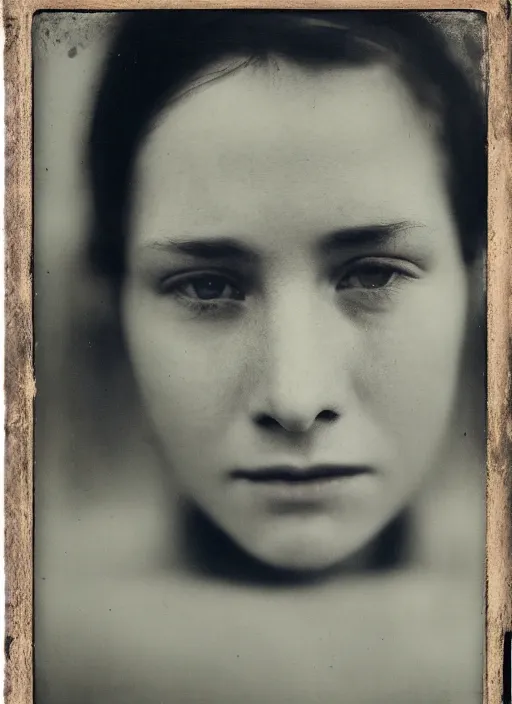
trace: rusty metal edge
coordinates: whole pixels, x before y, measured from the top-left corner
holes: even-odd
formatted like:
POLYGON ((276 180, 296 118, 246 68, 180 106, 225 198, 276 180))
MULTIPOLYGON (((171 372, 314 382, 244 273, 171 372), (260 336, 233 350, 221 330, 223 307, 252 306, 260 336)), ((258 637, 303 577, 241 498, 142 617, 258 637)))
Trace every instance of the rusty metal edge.
POLYGON ((6 576, 5 647, 6 658, 4 696, 6 704, 28 704, 33 701, 33 409, 34 397, 32 279, 32 84, 31 31, 33 14, 39 10, 106 10, 186 7, 192 9, 208 8, 357 9, 478 10, 487 13, 489 49, 489 155, 488 284, 487 319, 488 323, 487 474, 486 626, 486 646, 483 691, 484 704, 501 704, 503 680, 503 645, 506 632, 512 630, 512 306, 511 287, 512 257, 512 36, 511 0, 229 0, 4 0, 3 13, 5 40, 5 337, 5 572, 6 576))

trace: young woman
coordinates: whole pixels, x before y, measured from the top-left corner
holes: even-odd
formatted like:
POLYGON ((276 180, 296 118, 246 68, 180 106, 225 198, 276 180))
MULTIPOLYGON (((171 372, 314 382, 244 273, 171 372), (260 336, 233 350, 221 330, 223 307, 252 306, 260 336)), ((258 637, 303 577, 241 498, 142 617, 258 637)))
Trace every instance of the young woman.
POLYGON ((95 271, 109 282, 121 344, 116 355, 126 355, 161 458, 162 476, 170 497, 178 497, 180 530, 170 571, 136 585, 88 588, 106 645, 102 657, 85 646, 62 678, 75 701, 272 702, 479 701, 480 608, 473 589, 415 571, 410 507, 429 476, 444 464, 457 425, 467 357, 480 335, 476 313, 486 230, 485 123, 477 94, 432 25, 415 12, 204 12, 131 12, 123 17, 101 79, 90 139, 90 168, 95 215, 89 254, 95 271), (126 619, 140 607, 149 610, 136 638, 126 619), (419 662, 424 674, 410 683, 411 664, 419 662), (100 606, 100 591, 109 594, 109 616, 100 606), (463 633, 464 650, 448 655, 463 633))

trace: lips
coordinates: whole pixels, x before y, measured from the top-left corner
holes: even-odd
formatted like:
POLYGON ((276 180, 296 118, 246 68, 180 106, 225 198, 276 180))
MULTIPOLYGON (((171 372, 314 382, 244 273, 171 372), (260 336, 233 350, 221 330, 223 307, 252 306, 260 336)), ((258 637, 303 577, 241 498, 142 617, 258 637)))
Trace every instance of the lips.
POLYGON ((250 469, 238 469, 231 472, 232 479, 248 481, 257 484, 301 484, 322 483, 345 478, 349 478, 371 473, 369 467, 345 465, 318 465, 306 468, 301 468, 290 466, 281 466, 250 469))

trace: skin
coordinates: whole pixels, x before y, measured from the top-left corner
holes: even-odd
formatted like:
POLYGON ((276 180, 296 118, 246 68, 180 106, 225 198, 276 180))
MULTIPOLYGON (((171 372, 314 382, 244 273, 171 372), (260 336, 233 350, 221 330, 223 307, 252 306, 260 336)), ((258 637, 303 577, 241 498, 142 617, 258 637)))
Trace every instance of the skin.
POLYGON ((468 302, 468 273, 462 261, 434 129, 392 71, 383 66, 309 73, 282 62, 278 67, 247 67, 195 89, 160 116, 138 155, 127 256, 128 268, 121 296, 122 322, 135 376, 176 488, 193 501, 242 548, 261 561, 282 568, 313 570, 334 566, 365 546, 411 499, 433 465, 451 421, 465 331, 468 302), (333 488, 332 495, 305 500, 265 498, 253 485, 230 479, 231 470, 276 465, 308 466, 327 463, 371 468, 367 475, 333 488), (226 242, 251 256, 208 257, 217 246, 198 254, 198 244, 226 242))
POLYGON ((328 589, 258 590, 157 576, 79 579, 54 573, 39 585, 38 597, 44 605, 36 624, 38 701, 59 704, 96 702, 100 704, 160 704, 164 702, 223 704, 296 702, 300 704, 343 702, 373 704, 377 701, 396 704, 481 704, 482 642, 481 598, 474 598, 466 579, 448 578, 422 572, 333 583, 328 589))

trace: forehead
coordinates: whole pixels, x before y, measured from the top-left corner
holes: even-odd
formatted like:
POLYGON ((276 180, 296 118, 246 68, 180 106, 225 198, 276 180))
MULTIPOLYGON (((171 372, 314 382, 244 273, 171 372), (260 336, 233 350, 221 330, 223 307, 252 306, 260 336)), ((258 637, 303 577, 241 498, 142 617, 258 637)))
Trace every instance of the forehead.
MULTIPOLYGON (((280 60, 270 60, 264 65, 238 60, 219 63, 208 68, 191 83, 171 106, 161 112, 144 146, 146 150, 157 140, 160 144, 167 139, 177 155, 182 139, 212 138, 212 148, 246 149, 252 145, 254 151, 277 141, 283 149, 290 144, 295 151, 297 137, 307 136, 307 145, 317 149, 330 136, 341 144, 363 134, 380 139, 396 139, 401 128, 426 128, 433 121, 418 105, 397 73, 385 64, 374 63, 368 66, 309 69, 280 60)), ((186 143, 187 156, 191 157, 190 144, 186 143)))
MULTIPOLYGON (((138 204, 151 210, 154 219, 173 208, 173 218, 193 224, 207 213, 209 218, 225 220, 227 206, 232 216, 248 217, 273 210, 278 214, 307 203, 312 211, 335 209, 350 221, 349 225, 359 225, 361 216, 387 218, 382 209, 439 207, 446 197, 440 152, 432 121, 420 110, 410 92, 392 70, 384 65, 312 71, 277 61, 266 66, 246 66, 219 79, 199 81, 199 85, 161 114, 141 149, 136 170, 138 204)), ((407 213, 390 213, 389 217, 404 219, 407 213)))

